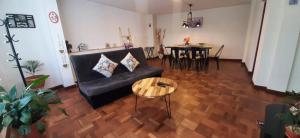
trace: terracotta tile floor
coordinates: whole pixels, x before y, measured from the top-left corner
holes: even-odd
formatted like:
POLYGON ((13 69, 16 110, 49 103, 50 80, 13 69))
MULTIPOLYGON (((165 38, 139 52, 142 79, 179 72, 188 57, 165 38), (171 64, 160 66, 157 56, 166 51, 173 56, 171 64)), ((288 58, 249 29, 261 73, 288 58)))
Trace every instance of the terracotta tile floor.
MULTIPOLYGON (((138 112, 134 112, 135 99, 134 95, 127 96, 112 103, 94 110, 79 93, 77 88, 65 89, 59 90, 59 94, 65 103, 59 106, 66 109, 70 116, 66 117, 53 109, 47 118, 48 126, 46 137, 60 138, 81 137, 98 137, 113 138, 117 137, 132 138, 142 138, 146 137, 153 138, 159 137, 164 138, 172 138, 176 137, 181 138, 198 138, 209 137, 216 138, 220 137, 231 138, 245 138, 250 137, 255 138, 259 138, 259 130, 256 126, 256 120, 262 120, 264 116, 264 109, 268 103, 272 103, 280 97, 272 95, 260 90, 256 90, 250 83, 250 78, 241 63, 228 61, 222 61, 220 71, 217 71, 214 61, 212 62, 208 72, 204 72, 172 70, 165 64, 163 76, 169 78, 176 80, 179 85, 177 91, 171 97, 172 118, 169 119, 165 110, 165 105, 163 100, 159 98, 155 99, 139 99, 138 108, 138 112)), ((156 66, 160 66, 159 60, 153 60, 148 63, 156 66)))

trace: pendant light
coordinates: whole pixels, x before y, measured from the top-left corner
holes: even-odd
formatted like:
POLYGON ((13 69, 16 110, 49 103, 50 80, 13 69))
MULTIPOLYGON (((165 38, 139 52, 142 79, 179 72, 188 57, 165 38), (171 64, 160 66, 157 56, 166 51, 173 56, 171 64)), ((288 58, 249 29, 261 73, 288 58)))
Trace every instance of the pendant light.
POLYGON ((202 26, 202 17, 200 18, 193 18, 192 7, 194 5, 190 4, 189 5, 189 11, 187 15, 187 18, 184 22, 183 20, 182 27, 185 28, 198 28, 202 26))

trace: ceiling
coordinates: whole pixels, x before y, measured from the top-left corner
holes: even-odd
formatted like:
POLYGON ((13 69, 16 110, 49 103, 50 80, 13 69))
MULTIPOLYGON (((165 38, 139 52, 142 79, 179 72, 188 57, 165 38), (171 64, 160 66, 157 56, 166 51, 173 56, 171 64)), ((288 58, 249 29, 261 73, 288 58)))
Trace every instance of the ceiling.
POLYGON ((192 10, 198 10, 214 8, 231 6, 250 3, 251 0, 88 0, 110 6, 119 8, 132 11, 151 14, 164 14, 168 13, 179 12, 188 11, 188 3, 192 3, 193 5, 192 10))

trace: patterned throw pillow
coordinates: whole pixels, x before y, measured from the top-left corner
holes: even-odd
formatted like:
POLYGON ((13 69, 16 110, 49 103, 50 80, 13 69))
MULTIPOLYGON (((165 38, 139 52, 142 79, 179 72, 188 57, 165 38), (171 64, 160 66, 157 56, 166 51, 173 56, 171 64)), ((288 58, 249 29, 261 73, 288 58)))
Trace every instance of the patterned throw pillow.
POLYGON ((121 63, 131 72, 133 72, 136 67, 140 64, 139 61, 138 61, 132 56, 130 52, 126 55, 126 57, 121 60, 121 63))
POLYGON ((111 77, 114 71, 118 64, 114 62, 109 59, 104 55, 102 53, 101 57, 98 62, 94 67, 93 70, 98 72, 102 74, 103 75, 108 78, 111 77))

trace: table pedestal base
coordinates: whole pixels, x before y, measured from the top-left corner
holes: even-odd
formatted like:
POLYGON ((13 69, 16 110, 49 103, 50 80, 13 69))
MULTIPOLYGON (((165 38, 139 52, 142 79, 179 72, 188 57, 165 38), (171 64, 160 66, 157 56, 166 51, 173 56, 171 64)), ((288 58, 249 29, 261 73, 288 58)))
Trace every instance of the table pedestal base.
MULTIPOLYGON (((171 107, 170 94, 163 96, 163 100, 165 101, 166 106, 166 110, 169 118, 171 118, 171 107)), ((138 97, 139 96, 135 95, 135 112, 137 112, 137 105, 138 97)))

